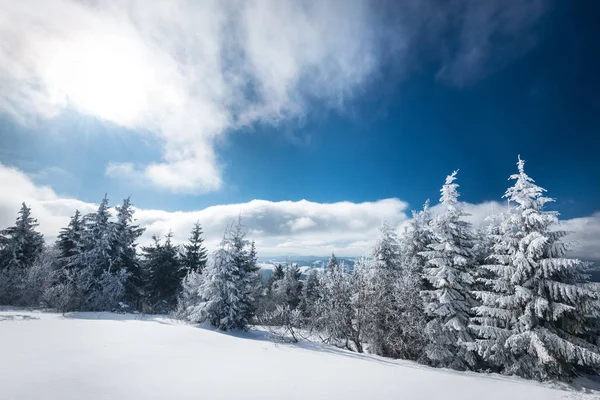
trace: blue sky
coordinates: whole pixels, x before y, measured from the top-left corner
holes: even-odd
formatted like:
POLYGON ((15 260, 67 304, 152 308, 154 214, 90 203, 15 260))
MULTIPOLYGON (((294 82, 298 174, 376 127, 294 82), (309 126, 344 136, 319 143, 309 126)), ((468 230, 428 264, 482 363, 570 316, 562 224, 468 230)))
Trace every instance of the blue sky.
MULTIPOLYGON (((0 163, 24 173, 33 186, 48 185, 57 199, 67 198, 86 203, 97 202, 106 191, 115 200, 131 195, 134 203, 142 209, 195 212, 217 205, 236 204, 238 210, 248 209, 253 198, 274 202, 307 200, 316 204, 347 202, 356 204, 394 198, 404 205, 389 212, 419 208, 427 197, 436 203, 445 176, 458 168, 462 199, 475 205, 500 200, 519 153, 527 162, 528 173, 558 201, 553 206, 565 219, 592 218, 600 209, 600 163, 598 159, 600 102, 596 101, 600 55, 596 45, 600 31, 593 17, 598 8, 587 2, 532 1, 478 2, 463 0, 441 7, 434 2, 259 2, 236 15, 228 6, 175 2, 168 21, 157 2, 146 10, 134 0, 127 2, 132 20, 123 19, 124 11, 103 1, 96 10, 71 2, 30 2, 12 7, 14 25, 4 21, 13 41, 0 55, 11 61, 4 66, 5 86, 0 103, 0 163), (55 24, 76 39, 53 38, 50 28, 55 24), (225 36, 214 21, 223 21, 229 32, 225 36), (29 26, 42 15, 45 22, 29 26)), ((346 246, 332 239, 333 248, 346 246)))

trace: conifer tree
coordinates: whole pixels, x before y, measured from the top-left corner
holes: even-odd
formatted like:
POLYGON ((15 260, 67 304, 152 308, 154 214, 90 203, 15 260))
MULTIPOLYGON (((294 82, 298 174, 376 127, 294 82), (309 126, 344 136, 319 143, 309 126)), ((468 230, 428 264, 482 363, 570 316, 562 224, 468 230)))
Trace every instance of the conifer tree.
POLYGON ((283 265, 279 263, 276 263, 273 270, 272 276, 273 280, 279 280, 284 278, 285 273, 283 265))
POLYGON ((319 273, 317 269, 313 268, 308 273, 302 292, 300 307, 301 313, 305 320, 309 320, 316 317, 316 309, 319 298, 319 285, 320 287, 319 273))
POLYGON ((203 232, 200 223, 196 222, 193 227, 189 238, 189 242, 183 246, 182 263, 187 272, 192 271, 201 272, 207 264, 207 251, 203 244, 204 240, 202 236, 203 232))
POLYGON ((326 342, 360 352, 363 352, 361 332, 357 330, 358 325, 355 324, 355 316, 352 298, 354 288, 352 283, 352 276, 346 272, 343 263, 330 269, 323 276, 320 281, 319 290, 320 290, 319 297, 316 326, 326 334, 325 339, 326 342))
POLYGON ((92 311, 115 310, 122 299, 125 292, 125 287, 129 273, 124 269, 115 264, 115 245, 117 238, 115 223, 111 221, 111 215, 106 194, 96 212, 86 215, 83 219, 84 227, 77 253, 67 259, 66 268, 76 271, 72 278, 80 305, 79 309, 92 311))
POLYGON ((396 296, 397 284, 402 270, 400 249, 398 237, 394 229, 384 222, 380 228, 379 236, 372 251, 372 260, 370 264, 369 281, 369 299, 370 309, 368 327, 368 334, 373 352, 379 355, 391 357, 398 357, 397 346, 393 343, 393 339, 398 338, 399 320, 400 311, 396 296))
POLYGON ((567 232, 556 229, 558 214, 552 211, 545 211, 543 206, 554 200, 544 196, 545 190, 537 185, 524 171, 524 161, 518 158, 518 173, 509 177, 516 182, 504 195, 511 208, 501 216, 502 223, 494 238, 493 253, 489 258, 491 263, 483 267, 494 275, 486 281, 488 290, 475 293, 483 303, 478 309, 473 328, 480 337, 474 346, 487 362, 500 368, 502 372, 543 380, 555 378, 567 379, 575 375, 578 367, 600 368, 600 355, 597 347, 586 341, 586 313, 597 313, 596 305, 598 295, 587 286, 582 271, 584 264, 579 260, 564 257, 569 247, 563 240, 567 232))
POLYGON ((274 266, 273 271, 267 282, 267 295, 268 299, 272 300, 273 294, 273 290, 275 283, 283 278, 285 274, 284 268, 282 264, 280 263, 275 263, 274 266))
POLYGON ((333 272, 333 271, 338 269, 339 267, 339 263, 334 253, 333 252, 330 258, 329 257, 328 263, 326 268, 326 272, 333 272))
POLYGON ((199 291, 202 283, 202 276, 199 272, 191 271, 186 274, 181 284, 182 288, 178 298, 176 315, 182 319, 187 320, 194 311, 194 307, 202 301, 202 298, 199 291))
POLYGON ((475 362, 474 356, 464 344, 473 340, 468 328, 471 309, 477 305, 471 293, 475 260, 473 250, 476 240, 471 224, 463 219, 466 215, 458 199, 458 186, 455 182, 457 170, 447 177, 444 185, 441 190, 441 202, 443 210, 434 220, 432 224, 433 241, 428 250, 421 253, 428 261, 423 276, 431 284, 431 289, 422 291, 426 314, 430 317, 426 329, 429 342, 426 348, 426 355, 432 365, 462 370, 472 367, 475 362))
POLYGON ((422 211, 412 212, 412 217, 408 222, 404 232, 400 235, 399 240, 403 269, 407 269, 411 274, 422 275, 426 260, 422 252, 428 250, 428 246, 432 243, 433 239, 431 230, 432 216, 428 199, 421 210, 422 211))
POLYGON ((74 215, 72 216, 68 225, 66 228, 62 228, 57 237, 56 247, 59 252, 59 259, 67 260, 79 253, 84 226, 80 211, 76 210, 74 215))
POLYGON ((285 270, 283 278, 275 281, 273 289, 275 302, 286 305, 292 310, 297 308, 300 303, 302 288, 302 283, 300 280, 301 273, 296 264, 289 264, 285 270))
POLYGON ((113 254, 113 267, 115 271, 125 270, 129 276, 126 285, 125 291, 126 300, 139 308, 143 287, 143 280, 142 271, 137 251, 137 241, 146 229, 134 224, 134 211, 129 198, 125 198, 121 206, 116 207, 117 214, 114 226, 113 244, 111 250, 113 254))
POLYGON ((220 244, 211 257, 202 276, 199 292, 201 298, 198 304, 188 307, 187 319, 196 322, 209 321, 212 325, 221 330, 238 329, 246 330, 255 313, 253 296, 259 277, 254 246, 246 240, 242 225, 239 221, 236 225, 228 227, 220 244))
POLYGON ((153 312, 167 312, 173 309, 177 301, 177 297, 181 282, 184 277, 184 271, 181 266, 177 247, 172 242, 173 233, 169 232, 165 237, 165 242, 161 243, 160 239, 155 235, 152 237, 153 241, 152 245, 142 249, 144 254, 143 268, 145 277, 145 286, 144 284, 145 299, 148 305, 153 312))
POLYGON ((84 228, 81 238, 80 251, 72 257, 70 264, 79 266, 79 268, 89 270, 92 276, 97 277, 101 275, 104 271, 111 272, 111 268, 113 263, 113 246, 115 239, 115 232, 113 224, 110 221, 111 215, 108 203, 108 197, 105 195, 96 212, 87 215, 83 218, 84 228))
POLYGON ((15 304, 19 303, 24 293, 29 289, 23 286, 27 284, 27 276, 44 249, 44 242, 42 234, 35 230, 38 225, 37 220, 32 217, 30 208, 24 202, 18 213, 15 225, 0 231, 0 302, 6 304, 15 304))
POLYGON ((26 269, 32 266, 36 259, 41 253, 44 247, 44 242, 43 235, 35 230, 39 224, 37 220, 31 216, 31 209, 24 203, 22 203, 15 225, 0 231, 0 269, 5 268, 9 268, 26 269))

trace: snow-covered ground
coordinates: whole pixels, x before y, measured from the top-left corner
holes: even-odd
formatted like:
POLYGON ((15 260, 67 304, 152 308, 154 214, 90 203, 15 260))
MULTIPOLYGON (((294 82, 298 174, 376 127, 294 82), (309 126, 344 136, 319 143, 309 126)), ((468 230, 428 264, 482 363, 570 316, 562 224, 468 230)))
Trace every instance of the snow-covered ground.
POLYGON ((89 399, 311 399, 384 399, 505 400, 600 399, 600 392, 584 389, 576 390, 559 384, 543 384, 495 375, 456 372, 428 368, 411 362, 391 360, 348 352, 320 344, 303 343, 299 345, 279 344, 269 341, 265 332, 256 330, 245 333, 226 334, 207 328, 187 325, 165 318, 99 313, 75 313, 67 315, 7 309, 0 311, 0 399, 41 399, 48 400, 89 399))

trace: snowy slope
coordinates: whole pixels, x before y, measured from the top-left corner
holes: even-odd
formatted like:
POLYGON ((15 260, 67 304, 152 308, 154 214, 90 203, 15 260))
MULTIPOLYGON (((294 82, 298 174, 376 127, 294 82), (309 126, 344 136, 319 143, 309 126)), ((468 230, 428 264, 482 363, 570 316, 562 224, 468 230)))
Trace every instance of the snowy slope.
POLYGON ((599 399, 600 392, 585 393, 506 377, 431 369, 412 363, 356 354, 317 344, 290 345, 271 343, 261 331, 237 334, 226 334, 203 328, 186 325, 166 318, 146 318, 105 313, 77 313, 65 316, 49 313, 0 310, 0 399, 36 399, 59 400, 78 399, 268 399, 383 399, 506 400, 599 399))

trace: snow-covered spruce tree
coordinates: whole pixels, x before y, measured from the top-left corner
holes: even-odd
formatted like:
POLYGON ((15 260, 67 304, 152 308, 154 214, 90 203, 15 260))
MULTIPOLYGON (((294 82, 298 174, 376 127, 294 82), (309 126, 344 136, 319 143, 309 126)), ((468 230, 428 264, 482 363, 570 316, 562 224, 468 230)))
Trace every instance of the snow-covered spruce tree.
POLYGON ((188 243, 183 246, 182 261, 183 266, 188 272, 191 271, 201 272, 207 264, 207 251, 203 244, 204 240, 202 236, 203 232, 200 223, 196 222, 193 227, 190 235, 188 243))
MULTIPOLYGON (((285 273, 284 266, 280 263, 275 263, 272 273, 268 280, 267 285, 267 291, 266 295, 268 302, 273 302, 273 290, 275 283, 283 278, 285 273)), ((269 309, 269 307, 266 308, 269 309)))
POLYGON ((313 267, 309 272, 303 286, 301 297, 300 308, 301 313, 306 325, 311 326, 313 320, 317 317, 316 312, 317 304, 319 300, 320 290, 319 291, 320 284, 319 271, 313 267))
POLYGON ((31 210, 24 202, 19 210, 15 225, 0 231, 0 303, 5 304, 13 304, 19 301, 22 296, 24 288, 23 285, 27 272, 33 265, 36 260, 41 254, 44 248, 44 242, 42 234, 35 230, 38 225, 37 220, 31 217, 31 210))
POLYGON ((142 248, 143 252, 143 262, 142 266, 144 277, 144 298, 147 309, 151 312, 158 313, 163 313, 171 311, 177 303, 177 297, 181 282, 184 277, 185 270, 181 268, 181 264, 177 247, 172 242, 173 233, 169 232, 165 237, 164 243, 161 243, 160 238, 154 235, 152 238, 153 242, 150 246, 142 248))
POLYGON ((296 309, 300 302, 300 298, 303 286, 300 280, 301 273, 296 264, 288 264, 285 269, 284 276, 282 279, 275 281, 273 288, 273 298, 276 303, 289 306, 292 309, 296 309))
POLYGON ((66 268, 76 270, 72 278, 81 303, 77 308, 82 310, 99 311, 116 309, 124 294, 126 281, 129 275, 127 271, 114 265, 115 259, 114 245, 116 240, 115 224, 111 220, 111 215, 106 194, 96 212, 87 215, 83 218, 84 226, 77 253, 67 259, 66 268))
POLYGON ((425 311, 429 319, 426 328, 428 343, 426 347, 426 355, 431 365, 462 370, 475 366, 475 356, 464 344, 473 340, 468 327, 472 308, 477 305, 471 293, 475 258, 473 252, 476 238, 471 224, 463 219, 466 215, 458 199, 458 186, 455 182, 457 170, 447 177, 441 191, 442 212, 432 222, 433 243, 429 245, 429 249, 421 253, 428 261, 423 275, 432 288, 421 292, 425 306, 425 311))
POLYGON ((256 264, 256 257, 250 243, 245 239, 245 234, 239 221, 237 225, 228 227, 221 242, 209 259, 207 266, 203 272, 198 293, 200 297, 199 303, 187 307, 186 318, 192 322, 200 322, 207 321, 220 330, 239 329, 246 329, 254 314, 253 295, 258 278, 258 268, 256 264))
POLYGON ((400 249, 398 237, 395 230, 384 222, 381 226, 379 235, 372 252, 369 276, 369 309, 367 333, 372 352, 382 356, 398 358, 397 347, 394 341, 400 337, 400 324, 405 322, 400 320, 400 311, 396 299, 397 284, 402 270, 400 249))
POLYGON ((76 210, 74 215, 71 218, 67 227, 61 229, 56 241, 55 245, 59 253, 59 258, 63 260, 67 260, 78 254, 84 227, 80 211, 76 210))
POLYGON ((433 235, 431 230, 432 216, 428 199, 420 211, 412 211, 412 217, 408 222, 403 232, 399 237, 399 243, 403 269, 407 270, 412 274, 422 275, 426 263, 426 259, 421 253, 427 250, 429 245, 433 242, 433 235))
POLYGON ((15 225, 0 231, 0 268, 14 268, 25 269, 31 266, 42 251, 44 246, 44 242, 43 235, 35 230, 39 224, 36 219, 31 216, 31 209, 24 203, 22 203, 15 225))
POLYGON ((501 369, 504 373, 542 380, 558 378, 567 379, 573 376, 580 367, 600 368, 600 355, 597 348, 585 340, 586 314, 594 312, 598 295, 587 286, 582 271, 584 264, 579 260, 564 257, 569 245, 562 240, 568 232, 555 229, 558 221, 558 213, 544 210, 545 204, 553 200, 543 196, 545 190, 538 186, 524 171, 524 161, 518 158, 518 173, 509 177, 516 182, 504 195, 511 208, 501 216, 502 222, 495 237, 490 264, 483 267, 495 275, 487 281, 488 290, 476 292, 483 304, 476 308, 477 314, 473 328, 480 337, 474 346, 487 362, 501 369))
POLYGON ((134 211, 129 198, 125 198, 121 206, 116 206, 116 221, 114 224, 114 231, 112 249, 112 267, 114 271, 118 271, 123 270, 127 272, 128 278, 125 287, 125 301, 136 309, 140 309, 143 286, 143 280, 142 271, 139 258, 137 254, 137 241, 146 229, 134 224, 134 211))
POLYGON ((317 329, 321 331, 325 342, 341 347, 361 352, 363 351, 361 336, 355 329, 352 302, 353 287, 351 277, 346 271, 345 265, 343 263, 329 269, 321 278, 319 287, 320 291, 319 300, 317 308, 317 329))
POLYGON ((25 272, 22 283, 22 288, 18 302, 19 305, 34 307, 53 307, 52 289, 58 282, 58 274, 60 270, 57 270, 57 266, 58 250, 52 246, 45 246, 43 250, 30 267, 23 272, 25 272))
POLYGON ((176 314, 178 318, 185 320, 189 319, 190 313, 194 306, 201 302, 202 298, 200 294, 200 287, 202 283, 202 276, 200 272, 194 271, 193 270, 188 272, 181 282, 181 291, 179 294, 177 304, 176 314))
POLYGON ((366 339, 365 330, 368 325, 369 308, 371 305, 369 301, 369 280, 371 268, 370 261, 364 257, 355 260, 352 272, 349 277, 351 289, 350 292, 350 306, 352 314, 351 321, 350 340, 353 342, 355 351, 362 353, 364 347, 363 343, 366 339))
POLYGON ((328 263, 325 270, 327 272, 331 272, 334 270, 338 269, 340 264, 339 263, 334 253, 332 253, 330 259, 329 257, 328 263))
POLYGON ((302 322, 301 313, 298 307, 300 303, 303 284, 300 280, 301 272, 296 264, 291 263, 286 266, 283 278, 273 281, 272 294, 270 300, 271 304, 263 312, 258 318, 261 323, 269 327, 269 330, 277 339, 286 340, 289 335, 294 343, 298 341, 296 330, 302 326, 302 322))

